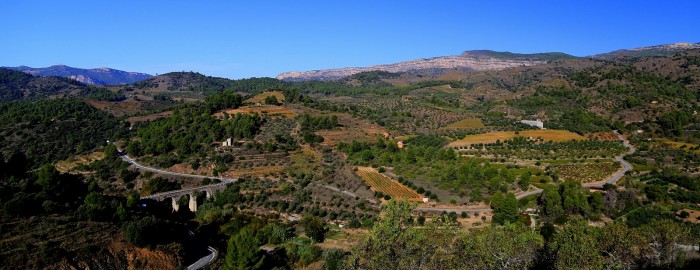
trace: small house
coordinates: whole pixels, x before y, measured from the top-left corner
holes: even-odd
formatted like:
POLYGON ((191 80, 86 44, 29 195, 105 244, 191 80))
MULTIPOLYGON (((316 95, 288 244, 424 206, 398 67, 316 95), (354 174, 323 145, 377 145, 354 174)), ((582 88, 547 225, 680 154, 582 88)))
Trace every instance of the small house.
POLYGON ((222 146, 232 146, 232 138, 230 138, 226 139, 223 143, 222 141, 222 146))

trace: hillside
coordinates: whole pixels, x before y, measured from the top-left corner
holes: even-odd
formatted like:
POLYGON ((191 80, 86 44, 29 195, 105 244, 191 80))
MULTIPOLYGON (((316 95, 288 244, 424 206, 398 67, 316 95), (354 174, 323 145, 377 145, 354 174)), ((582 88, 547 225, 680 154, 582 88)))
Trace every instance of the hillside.
POLYGON ((621 57, 635 57, 658 56, 667 56, 675 53, 681 51, 691 49, 700 49, 700 43, 693 43, 681 42, 679 43, 667 44, 654 46, 642 47, 631 49, 623 49, 601 54, 593 55, 592 58, 603 59, 611 59, 621 57))
POLYGON ((36 100, 46 98, 73 97, 82 97, 100 100, 115 101, 122 100, 125 98, 122 94, 110 91, 106 89, 89 86, 69 78, 59 77, 54 76, 48 77, 37 77, 23 72, 0 68, 0 102, 20 100, 36 100))
POLYGON ((24 72, 31 75, 44 77, 51 76, 56 76, 69 78, 90 85, 122 85, 137 82, 152 77, 152 75, 143 73, 123 71, 109 68, 104 68, 84 69, 71 67, 63 65, 55 65, 50 67, 40 68, 34 68, 25 66, 13 67, 3 67, 5 68, 24 72))
POLYGON ((347 77, 351 75, 363 72, 376 71, 383 71, 395 73, 402 72, 422 72, 439 73, 445 70, 456 69, 458 70, 469 71, 499 70, 513 67, 524 66, 530 66, 545 63, 550 60, 574 58, 573 56, 562 53, 519 54, 507 52, 497 52, 485 50, 480 50, 476 51, 467 51, 457 56, 447 56, 413 60, 391 64, 380 65, 365 67, 355 67, 308 71, 304 72, 288 72, 277 75, 277 79, 291 81, 332 80, 347 77))

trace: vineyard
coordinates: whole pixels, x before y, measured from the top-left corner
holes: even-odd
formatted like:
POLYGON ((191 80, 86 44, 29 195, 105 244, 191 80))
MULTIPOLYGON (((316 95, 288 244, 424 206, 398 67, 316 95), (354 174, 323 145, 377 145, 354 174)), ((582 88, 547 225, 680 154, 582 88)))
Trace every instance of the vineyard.
POLYGON ((382 174, 370 167, 357 167, 357 174, 372 187, 373 190, 389 195, 392 198, 404 198, 413 201, 422 201, 422 197, 415 191, 382 174))
POLYGON ((551 165, 550 170, 557 175, 561 181, 571 180, 583 183, 590 183, 603 181, 618 171, 620 167, 618 163, 610 162, 605 163, 575 163, 551 165))

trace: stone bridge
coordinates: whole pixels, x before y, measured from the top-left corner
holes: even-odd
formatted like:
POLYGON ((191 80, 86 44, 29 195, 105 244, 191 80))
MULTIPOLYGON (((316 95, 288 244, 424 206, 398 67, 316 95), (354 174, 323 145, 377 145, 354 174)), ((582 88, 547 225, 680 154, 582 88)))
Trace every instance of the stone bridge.
POLYGON ((189 209, 192 213, 197 211, 197 205, 196 194, 200 192, 206 192, 206 198, 211 198, 215 196, 216 191, 223 191, 226 187, 228 183, 235 182, 237 179, 234 180, 210 185, 194 187, 171 191, 153 194, 153 195, 141 197, 141 199, 150 199, 158 201, 163 201, 169 198, 172 199, 172 203, 173 211, 179 211, 179 206, 178 201, 182 196, 187 195, 189 198, 189 209))

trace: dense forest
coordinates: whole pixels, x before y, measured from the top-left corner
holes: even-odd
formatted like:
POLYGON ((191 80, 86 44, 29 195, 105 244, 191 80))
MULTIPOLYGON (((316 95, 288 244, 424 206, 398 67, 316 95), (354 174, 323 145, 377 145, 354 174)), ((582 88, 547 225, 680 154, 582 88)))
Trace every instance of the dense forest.
POLYGON ((125 123, 110 114, 92 107, 80 100, 70 99, 58 99, 54 100, 43 100, 36 102, 23 102, 0 103, 0 143, 1 151, 8 157, 15 153, 21 153, 37 165, 53 162, 74 155, 84 153, 104 144, 109 140, 113 141, 117 139, 124 138, 129 134, 125 123))

